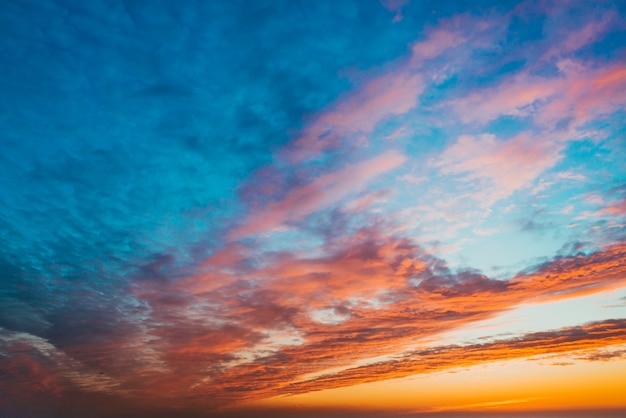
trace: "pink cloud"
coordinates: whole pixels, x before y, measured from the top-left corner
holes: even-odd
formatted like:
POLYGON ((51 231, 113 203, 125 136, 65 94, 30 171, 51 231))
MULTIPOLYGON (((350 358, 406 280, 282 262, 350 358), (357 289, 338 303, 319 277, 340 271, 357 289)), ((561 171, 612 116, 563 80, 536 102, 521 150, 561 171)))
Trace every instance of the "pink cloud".
POLYGON ((580 28, 568 28, 562 36, 562 40, 554 42, 556 45, 548 50, 543 57, 545 59, 562 56, 566 54, 577 50, 594 42, 603 36, 609 28, 610 24, 612 24, 616 17, 614 13, 607 13, 600 18, 594 21, 589 22, 584 26, 580 28))
POLYGON ((343 209, 344 211, 353 212, 360 212, 366 209, 372 205, 378 202, 385 202, 392 193, 389 189, 383 189, 374 192, 368 193, 346 204, 343 209))
POLYGON ((518 75, 502 83, 496 87, 477 91, 463 98, 454 100, 449 103, 454 112, 458 114, 462 121, 467 123, 474 122, 485 123, 504 115, 519 116, 525 116, 534 112, 537 105, 558 92, 563 88, 562 80, 552 80, 532 77, 525 75, 518 75))
POLYGON ((242 226, 236 228, 229 234, 229 238, 234 240, 274 229, 287 223, 301 220, 308 215, 337 203, 350 193, 361 190, 372 179, 399 166, 406 161, 406 156, 394 151, 390 151, 366 161, 348 166, 338 171, 322 175, 310 183, 292 190, 282 199, 255 213, 252 213, 242 226))
POLYGON ((380 3, 388 10, 395 13, 393 20, 394 23, 403 20, 402 9, 408 2, 408 0, 380 0, 380 3))
POLYGON ((558 122, 570 119, 573 126, 578 126, 588 121, 593 117, 608 114, 626 105, 626 66, 618 65, 607 68, 593 69, 571 60, 565 60, 558 63, 560 75, 553 78, 532 77, 525 74, 518 74, 502 82, 496 87, 477 90, 462 98, 451 100, 446 104, 466 123, 486 123, 499 117, 507 115, 511 116, 530 117, 540 125, 555 126, 558 122))
MULTIPOLYGON (((427 39, 412 44, 410 58, 398 64, 396 68, 386 72, 366 82, 354 91, 340 99, 327 110, 319 113, 303 130, 300 136, 293 141, 284 151, 291 161, 299 162, 315 156, 327 149, 333 149, 360 142, 358 136, 370 134, 379 123, 387 118, 404 114, 414 108, 418 103, 418 99, 425 86, 424 75, 420 70, 427 61, 432 60, 445 52, 468 41, 457 28, 470 23, 468 18, 457 18, 442 24, 435 29, 428 31, 427 39)), ((480 22, 470 22, 475 27, 484 29, 485 25, 480 22)))
POLYGON ((432 31, 426 40, 417 42, 412 47, 411 65, 420 65, 426 60, 434 58, 449 49, 459 46, 467 41, 466 37, 462 35, 457 31, 446 28, 439 28, 432 31))
MULTIPOLYGON (((569 87, 565 91, 564 100, 568 105, 567 110, 570 115, 576 118, 578 124, 584 123, 592 117, 610 113, 626 105, 626 66, 621 65, 595 71, 591 71, 586 74, 573 78, 569 87)), ((552 114, 553 119, 559 116, 552 114)), ((549 114, 551 109, 545 110, 549 114)))
POLYGON ((473 193, 472 197, 481 202, 486 207, 490 206, 496 201, 507 197, 517 190, 529 187, 538 176, 557 162, 561 157, 560 153, 562 145, 532 137, 527 134, 521 134, 511 139, 505 140, 498 140, 494 135, 487 134, 479 136, 461 136, 458 140, 444 151, 434 163, 445 174, 463 174, 465 181, 480 180, 481 184, 480 190, 473 193))
POLYGON ((341 131, 356 131, 371 132, 377 123, 388 115, 396 115, 405 113, 414 107, 417 103, 417 97, 423 88, 421 77, 408 71, 402 71, 373 79, 360 89, 357 94, 350 96, 339 103, 335 111, 324 114, 319 120, 322 125, 337 127, 341 131))
POLYGON ((386 118, 396 115, 404 114, 417 105, 419 96, 423 89, 422 75, 409 71, 403 70, 389 73, 373 79, 351 94, 340 100, 328 110, 320 114, 304 129, 302 133, 285 151, 291 160, 298 162, 318 155, 324 150, 338 148, 346 143, 361 141, 357 136, 371 133, 377 124, 386 118))

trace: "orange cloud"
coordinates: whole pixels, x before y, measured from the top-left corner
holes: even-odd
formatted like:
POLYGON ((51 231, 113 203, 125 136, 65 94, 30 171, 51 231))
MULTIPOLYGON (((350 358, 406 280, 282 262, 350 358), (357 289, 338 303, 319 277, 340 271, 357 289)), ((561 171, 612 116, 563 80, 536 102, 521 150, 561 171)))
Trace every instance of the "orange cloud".
MULTIPOLYGON (((293 394, 389 379, 404 377, 417 374, 430 373, 451 368, 472 366, 488 362, 525 358, 548 353, 562 353, 626 343, 626 320, 620 319, 593 323, 580 326, 552 331, 532 333, 520 337, 487 343, 462 346, 444 346, 415 351, 393 359, 369 365, 348 369, 342 372, 292 384, 284 390, 293 394)), ((590 356, 587 360, 596 360, 590 356)))
POLYGON ((593 254, 559 258, 508 280, 495 280, 473 272, 454 272, 407 239, 387 237, 373 229, 327 241, 323 254, 307 255, 285 252, 264 254, 257 259, 242 246, 239 256, 227 252, 215 255, 221 274, 231 275, 230 279, 213 284, 210 272, 163 287, 144 285, 141 294, 152 309, 145 323, 154 339, 150 346, 164 363, 164 369, 145 380, 157 390, 168 391, 170 401, 178 399, 216 406, 277 395, 286 391, 295 393, 349 385, 495 360, 600 347, 624 342, 623 322, 609 322, 492 343, 465 347, 445 347, 419 353, 420 361, 410 352, 405 359, 396 357, 416 344, 433 339, 439 334, 470 323, 492 317, 521 303, 550 301, 624 286, 626 278, 626 245, 618 245, 593 254), (183 303, 173 308, 159 297, 164 293, 184 293, 183 303), (393 360, 355 368, 356 363, 379 356, 394 356, 393 360), (329 369, 340 370, 322 378, 302 381, 308 375, 318 375, 329 369))
POLYGON ((626 198, 621 200, 615 201, 599 211, 599 214, 604 215, 626 215, 626 198))
POLYGON ((109 342, 106 337, 87 344, 55 348, 43 341, 31 341, 25 349, 15 345, 10 350, 23 352, 18 363, 2 358, 4 370, 10 370, 22 386, 36 384, 57 388, 62 393, 73 390, 113 393, 138 401, 150 398, 153 405, 211 408, 288 393, 301 393, 513 358, 591 349, 624 343, 625 320, 617 320, 468 346, 447 346, 415 351, 411 347, 435 340, 441 333, 490 317, 523 303, 562 299, 626 285, 626 243, 591 254, 559 258, 508 280, 495 280, 471 271, 455 272, 406 238, 388 236, 374 228, 329 239, 318 254, 299 254, 286 251, 256 255, 246 247, 235 243, 210 257, 201 268, 201 274, 177 281, 140 281, 131 290, 144 308, 137 310, 137 327, 124 331, 128 337, 109 342), (376 363, 357 366, 373 358, 380 358, 376 363))

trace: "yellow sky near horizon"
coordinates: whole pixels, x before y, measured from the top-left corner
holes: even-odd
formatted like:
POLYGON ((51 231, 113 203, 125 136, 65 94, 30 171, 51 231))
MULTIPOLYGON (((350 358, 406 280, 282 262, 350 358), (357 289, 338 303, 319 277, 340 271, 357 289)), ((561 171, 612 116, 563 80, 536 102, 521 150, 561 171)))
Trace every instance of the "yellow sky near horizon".
MULTIPOLYGON (((322 408, 381 410, 389 412, 408 413, 453 411, 504 411, 626 408, 626 360, 594 361, 578 360, 574 358, 575 353, 567 353, 557 357, 536 356, 532 358, 503 361, 427 374, 289 396, 280 396, 241 405, 234 409, 243 408, 311 409, 322 408)), ((625 345, 613 348, 623 350, 625 345)))
MULTIPOLYGON (((424 342, 420 349, 439 349, 444 346, 454 351, 453 347, 471 345, 471 349, 484 353, 477 357, 477 363, 463 363, 464 359, 451 357, 452 363, 447 366, 443 358, 433 363, 433 369, 425 369, 408 376, 353 385, 292 395, 283 395, 236 405, 232 409, 336 409, 396 412, 400 413, 458 411, 504 411, 626 408, 626 344, 618 341, 605 346, 595 346, 591 338, 589 346, 572 347, 572 351, 538 353, 533 352, 513 354, 507 359, 498 353, 498 341, 508 340, 511 333, 518 335, 560 329, 580 323, 582 316, 599 321, 608 320, 623 309, 624 305, 611 305, 625 296, 626 288, 621 288, 562 301, 528 304, 460 329, 445 332, 424 342), (495 344, 497 350, 484 349, 495 344), (558 315, 567 311, 569 315, 558 315)), ((304 380, 313 379, 347 370, 349 366, 318 372, 304 380)), ((355 367, 394 359, 380 357, 351 366, 355 367)), ((426 353, 421 359, 425 362, 432 362, 426 353)))

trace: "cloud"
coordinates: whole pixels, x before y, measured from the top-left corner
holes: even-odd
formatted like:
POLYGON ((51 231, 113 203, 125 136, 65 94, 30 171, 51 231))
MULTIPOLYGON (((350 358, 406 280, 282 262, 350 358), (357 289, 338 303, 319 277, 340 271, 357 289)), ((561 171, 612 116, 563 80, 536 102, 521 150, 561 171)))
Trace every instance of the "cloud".
POLYGON ((369 193, 368 193, 350 202, 344 207, 344 211, 353 212, 361 212, 367 208, 377 203, 386 201, 392 193, 389 189, 384 189, 369 193))
POLYGON ((296 222, 317 211, 325 209, 337 203, 349 194, 360 191, 369 181, 378 176, 399 166, 406 161, 406 157, 397 152, 391 151, 362 162, 348 166, 338 171, 322 175, 308 184, 288 190, 282 200, 271 204, 257 212, 252 213, 244 224, 229 233, 230 239, 238 239, 265 231, 269 231, 285 224, 296 222))
MULTIPOLYGON (((528 334, 515 338, 495 341, 490 343, 461 346, 444 346, 415 351, 391 360, 354 368, 332 375, 323 376, 312 380, 294 384, 285 390, 291 393, 300 393, 361 383, 404 377, 417 374, 433 372, 458 367, 468 367, 488 362, 530 357, 547 353, 565 353, 574 351, 625 343, 624 332, 626 328, 626 320, 617 319, 587 324, 582 326, 528 334)), ((600 358, 588 357, 587 360, 599 360, 600 358)))
POLYGON ((483 207, 489 207, 497 201, 508 197, 517 190, 529 187, 539 175, 556 164, 561 158, 562 145, 537 138, 525 133, 507 140, 500 140, 491 134, 484 134, 480 136, 462 136, 454 143, 445 149, 432 163, 444 174, 462 175, 462 181, 470 183, 476 180, 479 185, 476 190, 470 193, 470 197, 476 200, 483 207))
POLYGON ((565 56, 595 42, 600 38, 606 34, 612 24, 614 24, 617 17, 615 13, 609 11, 599 16, 595 17, 581 27, 575 27, 567 25, 561 25, 557 26, 557 34, 553 35, 556 39, 560 34, 560 40, 553 42, 557 45, 552 47, 543 55, 542 59, 548 59, 565 56))
POLYGON ((610 347, 590 350, 577 353, 572 356, 574 359, 588 361, 613 361, 621 359, 626 357, 626 350, 622 347, 619 346, 615 347, 610 347))
POLYGON ((153 389, 170 393, 172 402, 177 398, 211 407, 288 393, 298 393, 445 369, 552 352, 557 353, 623 343, 623 321, 611 321, 554 332, 538 333, 482 345, 456 347, 446 346, 402 356, 411 346, 449 330, 497 315, 522 303, 540 303, 585 295, 624 286, 624 246, 615 246, 592 254, 557 258, 508 280, 496 280, 472 271, 452 272, 443 261, 430 255, 409 240, 385 235, 371 228, 349 236, 334 237, 324 244, 324 252, 318 256, 285 251, 258 255, 241 246, 214 258, 216 276, 212 274, 209 259, 203 274, 170 284, 142 283, 135 292, 152 310, 144 322, 154 339, 151 347, 164 364, 163 372, 142 374, 143 384, 133 378, 133 385, 143 387, 149 383, 153 389), (160 295, 178 293, 185 295, 174 310, 160 295), (356 363, 379 356, 391 356, 389 361, 355 368, 356 363), (322 375, 331 369, 336 370, 314 380, 302 381, 304 375, 322 375))
MULTIPOLYGON (((436 28, 428 31, 426 39, 413 43, 408 60, 395 63, 395 67, 366 81, 314 117, 303 129, 300 135, 284 148, 283 153, 293 162, 299 162, 313 158, 326 150, 351 148, 360 143, 367 143, 367 137, 364 141, 362 136, 370 134, 378 124, 388 118, 405 114, 417 106, 425 85, 423 65, 467 41, 460 33, 457 27, 471 23, 469 18, 458 18, 443 23, 436 28)), ((481 30, 486 29, 480 24, 476 24, 481 30)))
POLYGON ((604 215, 626 215, 626 199, 622 199, 614 202, 605 207, 599 211, 599 214, 604 215))
POLYGON ((336 149, 347 146, 353 146, 361 141, 360 135, 370 134, 378 123, 388 117, 406 113, 416 105, 423 86, 421 75, 407 70, 398 70, 372 79, 351 94, 335 103, 331 109, 325 111, 316 117, 313 122, 303 129, 302 134, 289 145, 284 152, 292 161, 297 162, 312 158, 329 149, 336 149))
POLYGON ((463 97, 450 100, 443 105, 451 108, 463 122, 484 124, 503 116, 513 116, 519 118, 529 118, 539 125, 553 130, 564 122, 573 127, 582 125, 593 117, 604 116, 623 107, 626 101, 623 97, 626 86, 626 69, 618 63, 608 67, 595 68, 570 59, 564 59, 556 63, 560 71, 557 76, 547 77, 532 76, 522 72, 508 77, 495 87, 478 88, 463 97))
POLYGON ((572 126, 580 126, 587 122, 593 117, 605 116, 623 107, 626 103, 625 95, 626 91, 626 66, 616 64, 608 67, 602 67, 597 69, 589 68, 573 61, 565 60, 559 63, 559 67, 565 78, 560 94, 541 108, 536 117, 539 122, 553 124, 570 118, 572 126))
POLYGON ((479 122, 485 123, 505 115, 523 117, 533 114, 540 105, 550 97, 563 89, 563 84, 561 80, 536 78, 521 74, 512 77, 504 81, 497 87, 479 90, 459 99, 452 100, 448 105, 457 113, 461 120, 467 123, 479 122))
MULTIPOLYGON (((231 379, 235 384, 228 387, 232 390, 242 391, 252 398, 257 397, 269 397, 279 394, 296 394, 336 388, 377 381, 430 373, 461 367, 469 367, 491 362, 525 358, 557 353, 568 356, 571 352, 579 360, 592 361, 609 360, 604 356, 584 355, 577 356, 576 351, 586 352, 590 350, 624 344, 624 330, 626 326, 624 319, 617 319, 592 323, 576 327, 533 333, 514 338, 498 340, 483 344, 435 346, 431 348, 399 354, 388 360, 383 360, 367 365, 349 368, 339 372, 327 374, 307 380, 283 384, 285 378, 293 378, 293 374, 267 364, 260 369, 267 373, 275 373, 281 383, 279 388, 268 385, 256 385, 237 379, 231 379)), ((247 374, 259 368, 247 366, 247 374)), ((245 375, 237 376, 243 379, 245 375)))
POLYGON ((57 396, 70 389, 92 392, 114 393, 118 391, 120 385, 117 380, 92 369, 71 357, 53 345, 47 340, 30 334, 9 331, 3 328, 0 331, 0 348, 3 378, 0 384, 3 390, 20 397, 19 393, 26 390, 53 394, 57 396))
MULTIPOLYGON (((450 49, 465 43, 467 39, 464 35, 460 34, 458 30, 452 28, 458 24, 461 19, 457 20, 451 20, 449 29, 445 24, 433 30, 428 34, 428 38, 423 41, 419 41, 413 44, 411 50, 412 53, 411 60, 412 65, 421 65, 425 61, 434 58, 450 49)), ((462 22, 465 24, 470 22, 462 22)), ((477 26, 480 28, 480 24, 477 26)))
POLYGON ((380 3, 388 10, 395 13, 393 20, 394 23, 403 20, 402 9, 408 2, 408 0, 380 0, 380 3))

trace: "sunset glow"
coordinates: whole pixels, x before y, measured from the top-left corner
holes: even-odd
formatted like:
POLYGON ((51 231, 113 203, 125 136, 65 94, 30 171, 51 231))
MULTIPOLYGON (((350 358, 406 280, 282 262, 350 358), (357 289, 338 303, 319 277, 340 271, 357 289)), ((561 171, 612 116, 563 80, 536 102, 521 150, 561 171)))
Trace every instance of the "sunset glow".
POLYGON ((567 416, 614 417, 626 415, 626 3, 619 1, 501 1, 411 0, 267 1, 11 0, 0 3, 0 59, 2 63, 0 186, 0 416, 9 418, 156 417, 329 417, 567 416))

